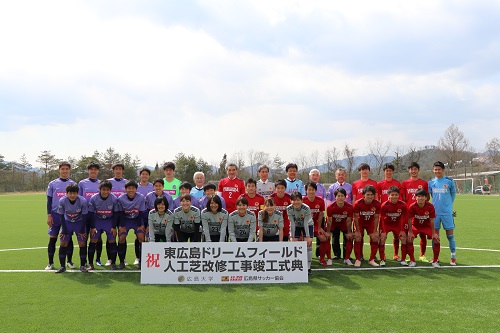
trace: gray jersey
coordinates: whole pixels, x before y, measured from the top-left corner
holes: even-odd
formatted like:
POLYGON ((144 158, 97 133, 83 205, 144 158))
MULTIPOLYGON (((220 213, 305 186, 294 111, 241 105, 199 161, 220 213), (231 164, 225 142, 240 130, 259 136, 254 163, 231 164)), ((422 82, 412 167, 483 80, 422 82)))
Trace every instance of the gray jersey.
POLYGON ((268 217, 267 222, 263 221, 264 214, 264 210, 260 210, 258 214, 258 226, 263 228, 262 233, 263 231, 263 236, 268 237, 279 235, 279 229, 284 227, 283 215, 279 210, 274 210, 273 214, 268 217))
POLYGON ((275 185, 272 181, 268 180, 265 183, 260 180, 260 178, 257 182, 257 190, 256 188, 257 193, 265 197, 266 198, 270 196, 274 191, 275 189, 275 185))
POLYGON ((170 241, 172 233, 173 227, 173 213, 168 210, 163 215, 159 215, 157 211, 153 209, 149 213, 148 217, 149 227, 149 234, 150 242, 155 242, 155 235, 165 235, 167 242, 170 241))
POLYGON ((205 236, 205 242, 211 242, 211 235, 215 236, 220 234, 220 240, 221 242, 225 241, 226 234, 226 230, 228 226, 228 219, 229 215, 227 211, 223 209, 215 214, 205 208, 201 214, 201 220, 203 227, 203 232, 205 236))
POLYGON ((292 237, 295 237, 295 230, 297 227, 305 229, 306 237, 311 237, 314 235, 309 235, 309 226, 313 226, 314 224, 311 213, 310 209, 306 204, 302 203, 300 209, 295 209, 292 204, 287 207, 287 211, 290 222, 291 233, 292 237))
POLYGON ((244 216, 240 216, 237 210, 229 214, 228 225, 229 234, 231 242, 237 242, 237 239, 247 239, 248 243, 254 241, 255 234, 256 230, 256 217, 254 213, 248 210, 244 216))
POLYGON ((199 228, 200 222, 200 210, 192 205, 189 210, 186 214, 183 210, 181 206, 175 209, 173 214, 174 216, 174 224, 180 225, 180 231, 187 233, 192 233, 196 231, 195 227, 199 228))

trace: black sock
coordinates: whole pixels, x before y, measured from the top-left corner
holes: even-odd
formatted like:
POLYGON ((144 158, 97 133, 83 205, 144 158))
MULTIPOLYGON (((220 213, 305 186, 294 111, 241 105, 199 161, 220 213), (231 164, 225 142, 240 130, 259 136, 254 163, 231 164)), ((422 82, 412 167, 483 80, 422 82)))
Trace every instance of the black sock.
POLYGON ((140 247, 141 245, 138 239, 136 237, 135 242, 135 252, 136 258, 140 258, 140 247))
MULTIPOLYGON (((95 248, 96 258, 99 262, 102 254, 103 243, 101 238, 99 238, 95 244, 95 248)), ((89 261, 90 263, 90 258, 89 261)))
MULTIPOLYGON (((93 242, 89 243, 88 252, 88 258, 89 264, 93 264, 94 262, 94 256, 96 249, 96 243, 91 243, 93 242)), ((101 245, 102 247, 102 242, 101 245)))
POLYGON ((110 259, 112 263, 112 264, 116 264, 117 251, 118 251, 116 243, 109 243, 109 251, 110 259))
POLYGON ((61 267, 65 267, 65 261, 67 253, 67 247, 64 247, 60 246, 59 249, 59 259, 61 267))
POLYGON ((54 262, 54 255, 56 250, 56 246, 57 238, 49 238, 48 249, 48 256, 49 264, 53 264, 54 262))
POLYGON ((86 264, 86 260, 87 248, 86 243, 84 246, 80 246, 79 249, 80 261, 81 265, 79 266, 85 266, 86 264))
POLYGON ((73 239, 72 241, 72 236, 71 236, 68 242, 67 249, 67 261, 72 263, 73 262, 72 259, 74 248, 73 239))
POLYGON ((127 246, 126 242, 124 243, 118 243, 117 249, 118 251, 118 256, 120 260, 120 263, 123 263, 125 259, 126 253, 126 246, 127 246))

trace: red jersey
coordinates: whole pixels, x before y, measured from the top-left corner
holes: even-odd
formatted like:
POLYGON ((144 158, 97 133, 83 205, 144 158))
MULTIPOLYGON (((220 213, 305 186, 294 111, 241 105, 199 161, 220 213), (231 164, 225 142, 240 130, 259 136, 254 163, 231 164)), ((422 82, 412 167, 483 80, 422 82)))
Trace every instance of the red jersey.
POLYGON ((283 198, 279 198, 276 192, 270 195, 270 199, 271 197, 275 203, 276 207, 276 209, 280 211, 283 215, 284 226, 283 230, 284 236, 289 236, 290 232, 290 223, 287 212, 287 208, 291 203, 291 196, 287 193, 285 193, 283 198))
MULTIPOLYGON (((239 197, 246 198, 248 201, 248 210, 249 210, 254 213, 257 218, 258 216, 259 211, 263 209, 264 207, 265 202, 265 198, 261 195, 259 194, 255 194, 254 198, 251 198, 247 193, 244 194, 239 197)), ((257 231, 258 229, 258 222, 257 225, 257 231)))
POLYGON ((388 231, 384 229, 399 230, 408 230, 407 221, 407 206, 405 202, 399 200, 394 204, 389 201, 384 202, 381 206, 381 229, 384 233, 388 231))
MULTIPOLYGON (((337 226, 339 226, 341 231, 347 230, 347 219, 350 218, 352 222, 353 214, 353 206, 347 202, 345 202, 342 208, 339 207, 336 201, 327 206, 327 217, 332 218, 332 222, 331 231, 337 226)), ((347 231, 352 231, 351 229, 347 231)))
POLYGON ((375 219, 375 215, 380 214, 380 210, 381 206, 379 201, 373 200, 369 205, 365 202, 364 198, 360 198, 362 199, 357 200, 353 206, 353 211, 354 215, 358 214, 359 215, 358 219, 360 227, 363 226, 369 226, 374 225, 375 219))
POLYGON ((418 180, 412 180, 411 178, 402 182, 401 189, 401 194, 403 195, 402 199, 406 202, 408 207, 412 204, 416 202, 416 198, 415 194, 418 190, 422 189, 429 193, 428 188, 428 182, 419 178, 418 180))
POLYGON ((396 186, 400 191, 399 199, 401 200, 402 199, 401 188, 401 183, 393 178, 391 181, 389 181, 385 179, 377 183, 378 186, 377 191, 379 199, 379 201, 383 203, 387 201, 388 199, 388 189, 393 186, 396 186))
POLYGON ((303 199, 303 203, 307 205, 310 208, 312 216, 314 223, 314 232, 315 236, 317 234, 319 225, 318 224, 318 218, 320 219, 319 222, 320 224, 324 216, 325 206, 325 202, 321 197, 317 196, 316 195, 314 201, 310 201, 308 197, 309 196, 304 196, 303 199))
POLYGON ((363 197, 362 191, 364 187, 368 185, 372 185, 375 189, 377 194, 378 192, 378 186, 377 182, 371 179, 366 180, 368 181, 362 181, 361 179, 356 181, 352 184, 352 195, 356 197, 356 201, 363 197))
POLYGON ((435 209, 433 205, 427 201, 426 201, 423 207, 420 207, 416 202, 410 205, 408 212, 408 217, 412 219, 412 227, 413 231, 418 230, 431 230, 430 219, 436 217, 435 209))
POLYGON ((233 179, 225 178, 220 181, 218 185, 218 192, 220 192, 226 203, 226 210, 230 213, 236 210, 236 201, 239 197, 245 193, 245 186, 243 181, 237 177, 233 179))

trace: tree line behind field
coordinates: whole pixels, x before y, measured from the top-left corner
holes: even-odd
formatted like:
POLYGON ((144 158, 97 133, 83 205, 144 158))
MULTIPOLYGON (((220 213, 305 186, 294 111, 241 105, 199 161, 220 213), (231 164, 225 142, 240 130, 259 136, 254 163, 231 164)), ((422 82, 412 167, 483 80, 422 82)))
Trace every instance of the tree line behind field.
MULTIPOLYGON (((401 180, 408 178, 407 167, 411 162, 418 162, 421 166, 421 178, 428 180, 432 177, 432 165, 437 159, 447 164, 447 175, 470 174, 491 170, 498 170, 500 163, 500 139, 494 138, 485 145, 486 152, 480 154, 474 152, 464 134, 455 125, 451 125, 444 133, 437 146, 428 146, 421 148, 397 145, 380 139, 369 141, 369 154, 362 156, 357 155, 358 150, 346 143, 342 148, 332 147, 323 152, 313 151, 306 154, 300 153, 291 161, 285 161, 277 154, 273 156, 266 152, 253 150, 236 152, 229 156, 224 153, 219 165, 211 165, 201 157, 179 153, 171 160, 176 164, 175 176, 183 181, 188 181, 192 183, 193 175, 196 171, 204 172, 208 182, 217 182, 226 175, 225 170, 228 163, 235 163, 239 169, 239 177, 245 180, 252 177, 258 179, 257 171, 259 166, 265 164, 270 168, 270 178, 275 181, 286 177, 284 168, 288 162, 296 163, 299 168, 297 177, 303 181, 307 181, 309 171, 314 168, 319 169, 321 173, 321 182, 327 184, 335 182, 335 170, 339 168, 345 169, 350 183, 359 178, 357 167, 360 163, 367 163, 371 166, 373 179, 378 180, 383 178, 383 164, 392 163, 395 167, 395 178, 401 180)), ((147 164, 140 161, 138 157, 127 152, 122 154, 111 147, 103 152, 96 151, 90 156, 61 158, 54 155, 48 150, 41 151, 35 168, 23 153, 19 161, 7 162, 0 153, 0 192, 45 191, 49 181, 58 177, 58 163, 63 160, 68 161, 72 166, 71 178, 77 182, 88 177, 87 164, 93 160, 101 165, 99 179, 105 179, 113 177, 112 165, 119 162, 125 164, 124 179, 138 179, 138 171, 147 164)), ((151 171, 151 179, 164 177, 163 162, 147 166, 151 171)))

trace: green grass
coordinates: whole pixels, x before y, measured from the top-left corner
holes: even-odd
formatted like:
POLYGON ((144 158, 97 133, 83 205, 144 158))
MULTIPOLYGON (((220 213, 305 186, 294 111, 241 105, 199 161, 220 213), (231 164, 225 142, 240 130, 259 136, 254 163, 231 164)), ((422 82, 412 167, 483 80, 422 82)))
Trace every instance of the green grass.
MULTIPOLYGON (((141 285, 139 273, 95 273, 91 274, 71 273, 56 275, 52 273, 0 273, 1 292, 0 299, 2 317, 0 328, 1 332, 46 332, 67 328, 91 331, 149 331, 198 332, 244 331, 287 332, 350 331, 365 332, 497 332, 500 324, 497 313, 500 291, 500 268, 445 268, 433 269, 316 270, 308 284, 266 285, 203 285, 195 286, 141 285)), ((39 194, 0 196, 0 249, 43 247, 41 249, 0 252, 0 270, 15 269, 43 269, 46 264, 46 247, 48 239, 46 232, 45 197, 39 194)), ((500 265, 500 252, 464 250, 459 248, 474 248, 500 250, 500 243, 497 239, 500 229, 497 216, 500 196, 458 196, 455 206, 458 213, 456 220, 457 257, 459 265, 500 265)), ((441 258, 446 267, 449 256, 449 249, 442 249, 441 258)), ((128 262, 134 261, 133 249, 129 247, 128 262)), ((387 267, 398 267, 397 263, 390 261, 387 267)), ((336 262, 334 268, 345 267, 336 262)), ((442 234, 444 247, 448 243, 442 234)), ((313 268, 319 267, 316 261, 313 268)))

